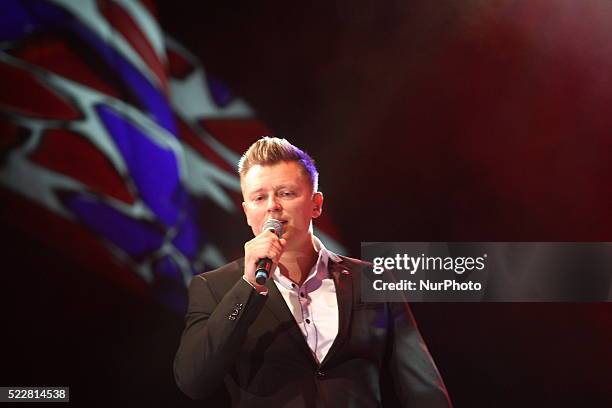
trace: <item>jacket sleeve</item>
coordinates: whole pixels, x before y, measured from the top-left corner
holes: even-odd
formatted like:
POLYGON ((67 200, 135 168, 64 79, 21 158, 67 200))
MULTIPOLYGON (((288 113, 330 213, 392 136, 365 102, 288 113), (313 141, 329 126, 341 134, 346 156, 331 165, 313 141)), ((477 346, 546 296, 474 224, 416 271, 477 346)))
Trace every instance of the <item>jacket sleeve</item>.
POLYGON ((257 317, 268 296, 260 295, 243 279, 239 279, 233 287, 220 299, 216 299, 209 281, 205 276, 197 275, 192 280, 189 287, 189 305, 185 320, 185 326, 174 362, 174 372, 177 385, 185 394, 194 399, 204 398, 210 395, 219 387, 238 356, 241 345, 245 338, 249 327, 257 317))
POLYGON ((392 333, 389 340, 386 362, 386 376, 382 379, 389 382, 384 388, 392 388, 392 395, 390 399, 394 406, 428 408, 448 408, 452 406, 447 390, 431 356, 417 328, 415 320, 407 303, 388 303, 392 333))

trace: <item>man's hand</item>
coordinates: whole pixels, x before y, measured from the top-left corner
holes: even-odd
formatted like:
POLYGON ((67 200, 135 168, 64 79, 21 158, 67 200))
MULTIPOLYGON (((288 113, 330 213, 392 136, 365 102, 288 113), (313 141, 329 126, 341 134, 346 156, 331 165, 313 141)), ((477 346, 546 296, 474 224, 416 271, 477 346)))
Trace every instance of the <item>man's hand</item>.
MULTIPOLYGON (((259 292, 263 292, 267 290, 266 286, 257 284, 255 280, 255 274, 258 260, 264 258, 269 258, 273 263, 272 268, 276 267, 283 252, 286 240, 278 237, 275 233, 270 230, 265 230, 253 239, 245 243, 244 247, 245 251, 245 261, 244 278, 259 292)), ((269 271, 272 273, 273 269, 269 271)))

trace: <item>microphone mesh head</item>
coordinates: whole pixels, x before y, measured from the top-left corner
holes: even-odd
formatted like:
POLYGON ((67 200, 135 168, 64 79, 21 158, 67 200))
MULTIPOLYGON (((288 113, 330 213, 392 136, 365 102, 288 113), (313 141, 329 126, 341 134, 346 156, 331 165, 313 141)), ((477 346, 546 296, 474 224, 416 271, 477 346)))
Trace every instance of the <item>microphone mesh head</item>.
POLYGON ((281 222, 275 219, 271 218, 264 222, 262 229, 263 231, 267 230, 271 230, 279 237, 281 237, 283 233, 283 227, 281 222))

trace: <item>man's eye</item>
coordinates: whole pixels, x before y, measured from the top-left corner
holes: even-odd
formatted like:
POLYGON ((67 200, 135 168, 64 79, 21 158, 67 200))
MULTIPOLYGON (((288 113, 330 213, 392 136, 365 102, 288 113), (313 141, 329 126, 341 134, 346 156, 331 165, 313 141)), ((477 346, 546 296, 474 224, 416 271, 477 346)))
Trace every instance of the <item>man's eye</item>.
POLYGON ((284 191, 280 193, 281 197, 292 197, 296 194, 294 192, 290 191, 284 191))
POLYGON ((257 196, 252 199, 257 202, 258 201, 262 201, 264 198, 264 196, 257 196))

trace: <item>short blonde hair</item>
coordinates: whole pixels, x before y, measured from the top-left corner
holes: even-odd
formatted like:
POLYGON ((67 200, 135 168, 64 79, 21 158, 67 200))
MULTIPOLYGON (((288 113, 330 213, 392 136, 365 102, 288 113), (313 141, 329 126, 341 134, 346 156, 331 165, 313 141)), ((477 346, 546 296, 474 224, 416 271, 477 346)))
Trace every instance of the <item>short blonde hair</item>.
POLYGON ((264 136, 250 146, 240 159, 238 165, 238 172, 241 179, 246 175, 250 168, 256 165, 273 165, 283 161, 290 162, 296 162, 301 166, 304 173, 309 179, 313 187, 313 191, 318 191, 318 172, 316 168, 314 160, 306 153, 283 138, 272 137, 264 136))

